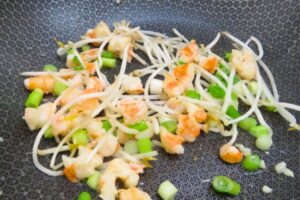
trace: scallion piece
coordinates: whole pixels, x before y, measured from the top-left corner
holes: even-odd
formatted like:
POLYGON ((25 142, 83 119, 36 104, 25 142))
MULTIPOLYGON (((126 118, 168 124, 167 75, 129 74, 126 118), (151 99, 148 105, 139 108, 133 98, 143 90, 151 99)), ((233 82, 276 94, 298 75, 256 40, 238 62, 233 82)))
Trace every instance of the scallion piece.
POLYGON ((267 111, 270 112, 277 112, 277 108, 274 106, 266 106, 262 107, 267 111))
POLYGON ((90 46, 88 45, 83 45, 85 46, 81 46, 83 47, 81 48, 83 52, 86 51, 90 50, 90 46))
POLYGON ((240 117, 240 113, 238 111, 234 106, 230 105, 227 109, 226 114, 227 115, 232 118, 235 119, 239 117, 240 117))
POLYGON ((228 177, 224 176, 215 176, 213 179, 212 185, 213 187, 217 192, 230 194, 233 195, 238 195, 240 192, 240 184, 239 184, 233 180, 228 177))
POLYGON ((87 185, 92 189, 96 190, 99 182, 100 177, 100 173, 96 171, 96 172, 89 177, 88 177, 87 181, 87 185))
POLYGON ((44 64, 43 70, 46 71, 53 72, 57 72, 58 70, 56 66, 52 64, 46 64, 45 66, 44 64))
POLYGON ((152 144, 150 138, 141 138, 137 140, 137 144, 139 153, 144 153, 151 152, 152 150, 152 144))
POLYGON ((249 131, 250 133, 250 134, 258 138, 259 137, 263 136, 264 135, 268 135, 269 133, 269 128, 265 126, 261 125, 257 126, 252 127, 249 131))
POLYGON ((246 131, 251 131, 249 130, 257 125, 257 122, 255 118, 249 117, 239 122, 238 125, 240 128, 246 131))
POLYGON ((178 65, 182 65, 186 63, 185 62, 181 60, 179 60, 178 63, 178 65))
POLYGON ((78 57, 76 56, 74 56, 72 60, 73 60, 73 63, 77 66, 81 65, 81 64, 78 57))
POLYGON ((50 127, 45 131, 44 136, 44 138, 49 139, 54 138, 54 136, 52 132, 52 127, 50 127))
POLYGON ((72 139, 73 145, 79 146, 80 145, 84 146, 88 144, 89 143, 89 139, 87 134, 87 130, 83 129, 78 129, 80 130, 75 131, 72 136, 72 139))
POLYGON ((139 152, 138 147, 137 141, 133 140, 129 140, 129 141, 125 143, 124 147, 124 151, 130 154, 137 154, 139 152))
POLYGON ((116 64, 116 59, 106 58, 102 57, 102 67, 107 68, 115 68, 117 63, 116 64))
POLYGON ((167 129, 170 133, 175 133, 175 132, 177 128, 177 122, 174 120, 168 120, 170 121, 165 121, 161 123, 161 127, 162 126, 167 129))
POLYGON ((250 91, 253 95, 256 95, 258 89, 258 85, 256 81, 252 81, 248 83, 248 87, 250 91))
POLYGON ((225 57, 224 57, 227 62, 230 62, 232 58, 232 53, 230 52, 226 52, 225 55, 225 57))
POLYGON ((148 126, 144 120, 141 121, 129 126, 129 128, 134 129, 140 132, 142 132, 146 130, 147 128, 148 130, 148 126))
POLYGON ((114 53, 109 51, 104 50, 103 52, 102 50, 101 57, 104 58, 115 59, 114 53))
POLYGON ((92 199, 90 193, 86 192, 81 192, 78 197, 77 200, 91 200, 92 199))
POLYGON ((56 80, 54 83, 53 91, 54 95, 59 96, 64 90, 68 88, 68 86, 61 82, 56 80))
POLYGON ((107 133, 112 127, 111 123, 107 120, 103 120, 102 123, 102 127, 107 133))
POLYGON ((215 84, 212 84, 208 86, 208 91, 211 95, 214 98, 219 99, 223 99, 225 96, 225 91, 219 86, 215 84))
POLYGON ((242 162, 242 166, 245 170, 250 171, 255 171, 259 169, 261 165, 261 161, 260 157, 256 154, 254 154, 247 156, 242 162))
POLYGON ((84 69, 85 68, 81 65, 77 65, 79 66, 75 66, 72 68, 76 71, 79 71, 84 69))
POLYGON ((220 62, 219 64, 219 68, 226 74, 229 75, 230 73, 230 69, 228 69, 225 65, 220 62))
POLYGON ((201 95, 195 90, 188 90, 185 92, 185 96, 187 96, 187 97, 199 100, 201 99, 201 95))
POLYGON ((67 54, 69 55, 74 53, 74 51, 71 47, 69 50, 68 48, 67 54))
POLYGON ((167 180, 160 184, 160 185, 158 189, 158 193, 160 197, 164 200, 173 200, 175 197, 178 191, 178 189, 168 180, 167 180))
POLYGON ((27 98, 26 102, 25 103, 25 107, 28 107, 37 108, 40 104, 43 98, 43 94, 44 94, 42 90, 40 89, 36 89, 32 91, 27 98))
POLYGON ((268 149, 272 146, 273 142, 271 136, 267 135, 262 135, 264 136, 261 136, 257 138, 255 143, 256 147, 260 149, 261 150, 265 151, 270 150, 268 149))

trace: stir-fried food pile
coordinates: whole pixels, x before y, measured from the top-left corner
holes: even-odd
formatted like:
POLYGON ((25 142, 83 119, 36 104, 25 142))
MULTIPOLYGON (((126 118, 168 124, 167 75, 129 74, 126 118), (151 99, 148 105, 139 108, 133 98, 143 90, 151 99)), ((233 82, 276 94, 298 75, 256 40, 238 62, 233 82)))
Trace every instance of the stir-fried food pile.
MULTIPOLYGON (((63 175, 72 182, 87 180, 87 185, 100 193, 100 197, 105 200, 118 199, 124 200, 135 199, 151 199, 148 194, 137 188, 140 176, 149 167, 159 153, 154 149, 163 148, 168 154, 183 154, 185 145, 194 141, 204 133, 216 132, 232 139, 220 148, 219 157, 226 163, 241 163, 247 171, 255 171, 262 167, 263 162, 258 155, 252 154, 250 149, 235 143, 238 133, 238 127, 256 137, 256 147, 266 152, 271 147, 273 130, 264 119, 260 109, 277 112, 287 121, 292 129, 299 129, 296 119, 287 109, 300 110, 299 106, 280 102, 274 79, 269 69, 262 61, 263 51, 261 44, 256 38, 252 37, 245 43, 226 32, 221 33, 237 45, 222 58, 211 50, 220 38, 220 32, 208 46, 200 45, 194 40, 189 41, 174 28, 175 38, 161 33, 142 30, 138 27, 133 28, 126 22, 114 23, 113 31, 102 21, 93 29, 89 29, 79 42, 59 43, 57 54, 66 59, 65 67, 60 69, 53 65, 45 65, 42 72, 23 72, 22 76, 29 76, 24 81, 25 87, 31 92, 26 101, 24 119, 31 131, 39 130, 33 149, 33 160, 38 169, 51 176, 63 175), (47 139, 55 139, 57 146, 45 149, 37 148, 43 137, 47 139), (119 73, 115 75, 114 82, 109 82, 104 73, 115 67, 119 67, 119 73), (133 59, 140 63, 140 68, 126 74, 126 67, 133 59), (39 163, 38 156, 52 156, 48 168, 39 163), (241 102, 250 106, 246 113, 241 113, 238 108, 241 102), (265 71, 273 90, 269 89, 260 72, 265 71), (252 42, 256 43, 259 51, 258 55, 247 45, 252 42), (117 179, 123 182, 124 188, 118 189, 116 185, 117 179), (141 80, 142 76, 146 78, 145 85, 141 80), (56 98, 46 98, 52 95, 56 98)), ((213 185, 217 191, 238 194, 241 186, 226 177, 214 177, 213 185), (223 190, 221 182, 232 183, 233 191, 223 190)), ((159 189, 159 193, 163 199, 173 199, 178 189, 167 180, 159 189)))

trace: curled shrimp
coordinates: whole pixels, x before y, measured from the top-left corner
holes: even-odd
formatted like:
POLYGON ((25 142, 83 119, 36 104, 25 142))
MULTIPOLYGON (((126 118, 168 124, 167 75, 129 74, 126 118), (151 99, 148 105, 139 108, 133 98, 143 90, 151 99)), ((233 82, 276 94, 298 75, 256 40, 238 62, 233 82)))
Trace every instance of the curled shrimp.
POLYGON ((184 149, 182 145, 182 144, 184 141, 184 140, 180 135, 176 135, 168 132, 166 129, 162 128, 161 127, 161 132, 160 137, 162 144, 166 152, 172 154, 182 154, 184 153, 184 149))
POLYGON ((54 85, 55 79, 51 76, 45 75, 47 76, 38 76, 25 79, 24 82, 25 87, 29 90, 40 89, 46 94, 53 92, 54 85))
POLYGON ((199 52, 199 48, 195 40, 192 40, 189 44, 182 49, 181 49, 179 53, 180 57, 180 61, 181 60, 186 63, 193 62, 197 56, 199 52))
POLYGON ((106 135, 106 140, 104 141, 106 141, 98 152, 101 156, 106 157, 112 156, 117 150, 117 149, 119 146, 117 138, 110 134, 106 134, 105 137, 106 135))
POLYGON ((133 124, 144 119, 147 115, 148 108, 146 103, 141 99, 139 99, 125 98, 119 102, 117 106, 119 111, 123 115, 125 124, 133 124))
POLYGON ((140 78, 139 77, 135 77, 126 75, 124 75, 123 83, 122 85, 122 89, 129 94, 134 95, 142 94, 144 90, 143 91, 143 86, 140 78))
POLYGON ((178 118, 178 124, 177 128, 176 133, 184 138, 184 141, 191 142, 193 142, 200 133, 201 129, 201 127, 197 122, 194 117, 192 117, 188 115, 180 115, 178 118))
POLYGON ((195 104, 190 103, 186 103, 187 112, 190 114, 188 115, 190 115, 196 119, 196 121, 200 123, 205 121, 207 118, 207 114, 204 109, 203 107, 195 105, 195 104))
POLYGON ((132 187, 128 189, 120 189, 118 192, 119 200, 151 200, 150 196, 145 192, 144 192, 141 190, 135 187, 132 187))
POLYGON ((128 61, 130 62, 133 56, 133 49, 131 37, 127 36, 118 36, 114 37, 109 41, 108 50, 115 53, 120 58, 122 58, 123 54, 124 51, 127 46, 129 46, 128 53, 128 61))
POLYGON ((217 68, 219 64, 218 60, 215 56, 211 55, 212 56, 204 57, 206 56, 201 56, 199 59, 199 63, 200 67, 202 67, 211 73, 214 73, 217 68))
MULTIPOLYGON (((102 22, 98 23, 94 29, 90 29, 86 32, 85 36, 88 38, 97 38, 106 37, 110 35, 111 33, 111 32, 108 26, 105 22, 101 21, 102 22)), ((95 43, 91 43, 95 46, 99 46, 101 44, 98 42, 93 42, 95 43)))

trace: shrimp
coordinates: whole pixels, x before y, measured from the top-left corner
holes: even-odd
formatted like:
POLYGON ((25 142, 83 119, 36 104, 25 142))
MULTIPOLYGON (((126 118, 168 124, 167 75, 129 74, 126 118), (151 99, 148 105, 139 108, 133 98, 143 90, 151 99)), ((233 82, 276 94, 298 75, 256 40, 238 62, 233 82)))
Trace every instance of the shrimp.
POLYGON ((241 162, 242 158, 243 158, 243 154, 235 147, 231 145, 227 144, 224 144, 220 149, 220 150, 219 154, 222 160, 228 163, 234 164, 232 163, 237 163, 241 162))
POLYGON ((138 174, 139 174, 144 172, 145 165, 144 164, 134 163, 129 163, 130 166, 132 170, 138 174))
POLYGON ((180 95, 184 92, 192 81, 194 77, 194 64, 186 64, 175 67, 172 74, 166 74, 164 82, 164 90, 169 97, 172 97, 180 95))
POLYGON ((117 137, 118 141, 120 144, 124 144, 130 140, 131 138, 132 137, 128 134, 127 134, 121 130, 119 129, 117 129, 117 137))
POLYGON ((179 54, 180 56, 180 60, 181 60, 186 63, 193 62, 198 54, 199 52, 199 48, 195 40, 192 40, 187 46, 180 50, 179 54))
POLYGON ((68 120, 64 118, 66 117, 62 115, 57 115, 59 116, 55 116, 51 124, 52 130, 53 135, 64 135, 66 134, 72 129, 73 125, 72 120, 68 120))
POLYGON ((24 84, 27 89, 29 90, 40 89, 46 94, 53 92, 54 85, 55 79, 51 76, 45 75, 47 76, 40 76, 28 78, 24 80, 24 84))
POLYGON ((106 141, 99 151, 98 152, 101 156, 106 157, 112 156, 117 150, 117 149, 119 146, 117 138, 110 134, 106 134, 105 137, 106 135, 106 141))
POLYGON ((117 107, 120 113, 123 115, 125 124, 133 124, 144 119, 147 115, 148 108, 146 103, 141 99, 137 99, 137 100, 130 98, 124 98, 124 99, 120 101, 117 105, 117 107))
POLYGON ((167 106, 172 109, 178 112, 178 113, 182 113, 186 111, 186 108, 184 102, 183 102, 175 97, 173 97, 169 99, 166 103, 167 106))
POLYGON ((105 132, 102 127, 102 123, 99 119, 95 118, 86 126, 88 127, 86 127, 89 137, 93 138, 97 138, 104 134, 105 132))
POLYGON ((116 186, 116 180, 119 179, 123 181, 124 183, 125 188, 129 188, 134 187, 138 184, 139 179, 139 175, 133 171, 128 163, 121 159, 113 159, 113 160, 109 162, 108 166, 101 177, 98 186, 101 193, 100 197, 105 200, 114 200, 118 193, 116 186))
POLYGON ((124 190, 126 189, 122 189, 117 192, 119 192, 118 197, 119 195, 119 200, 151 200, 151 197, 145 192, 144 192, 141 190, 135 187, 131 187, 131 188, 124 190))
POLYGON ((177 128, 176 133, 184 138, 184 141, 191 142, 193 142, 198 135, 200 134, 201 128, 201 127, 197 122, 194 117, 192 117, 188 115, 180 115, 178 118, 178 123, 179 121, 177 128))
POLYGON ((114 52, 115 54, 119 56, 119 58, 122 58, 123 52, 128 45, 129 45, 128 56, 128 61, 130 62, 133 56, 133 48, 132 44, 131 37, 127 36, 116 36, 111 39, 108 46, 108 51, 114 52))
POLYGON ((216 69, 217 69, 219 64, 218 60, 215 56, 211 55, 212 56, 204 57, 206 56, 201 56, 199 59, 199 65, 208 71, 208 72, 213 73, 214 73, 216 69))
POLYGON ((207 118, 207 114, 204 109, 203 107, 195 105, 195 104, 190 103, 186 103, 187 112, 190 114, 188 115, 190 115, 196 119, 196 121, 200 123, 205 121, 207 118))
POLYGON ((59 103, 60 105, 64 105, 71 101, 75 98, 81 95, 82 95, 83 91, 81 89, 77 88, 74 88, 72 89, 65 94, 60 100, 59 103))
POLYGON ((96 60, 94 59, 97 59, 97 54, 99 50, 98 48, 94 48, 89 50, 88 50, 80 53, 81 58, 86 61, 90 61, 89 62, 96 60))
POLYGON ((68 157, 64 155, 62 157, 63 163, 65 167, 64 172, 65 176, 72 182, 77 182, 92 175, 95 171, 95 169, 99 167, 102 163, 102 157, 96 153, 93 157, 89 162, 86 162, 87 158, 90 154, 91 153, 91 149, 87 147, 79 146, 79 153, 78 157, 74 158, 68 157))
POLYGON ((39 106, 38 108, 27 108, 25 109, 25 113, 23 117, 28 126, 31 131, 36 130, 42 127, 51 117, 54 111, 53 104, 54 103, 49 102, 39 106))
POLYGON ((168 132, 165 128, 161 128, 160 138, 163 146, 166 152, 172 154, 182 154, 184 153, 184 149, 182 145, 182 144, 184 140, 180 135, 175 135, 171 133, 168 132))
POLYGON ((232 51, 232 58, 230 62, 231 66, 235 68, 237 73, 241 78, 242 79, 247 80, 251 80, 255 79, 256 73, 258 66, 255 58, 251 52, 245 49, 239 51, 234 49, 232 51))
MULTIPOLYGON (((76 115, 77 114, 83 113, 88 114, 99 105, 99 102, 97 98, 91 98, 93 99, 88 99, 80 102, 76 104, 71 108, 70 109, 70 114, 76 115)), ((83 94, 87 94, 92 93, 95 91, 92 89, 87 89, 83 91, 83 94)))
POLYGON ((123 83, 122 85, 122 89, 129 94, 134 95, 142 94, 143 92, 143 86, 140 78, 138 77, 134 77, 126 75, 124 75, 123 83))
MULTIPOLYGON (((97 24, 97 25, 94 29, 90 29, 86 32, 85 36, 88 38, 97 38, 106 37, 110 35, 111 33, 111 32, 108 26, 105 22, 101 21, 101 22, 97 24)), ((91 43, 95 46, 99 46, 101 44, 98 42, 93 42, 95 43, 91 43)))
POLYGON ((87 81, 86 85, 86 89, 92 90, 94 92, 100 92, 104 90, 104 85, 103 81, 102 81, 96 77, 94 76, 90 77, 89 78, 87 81))

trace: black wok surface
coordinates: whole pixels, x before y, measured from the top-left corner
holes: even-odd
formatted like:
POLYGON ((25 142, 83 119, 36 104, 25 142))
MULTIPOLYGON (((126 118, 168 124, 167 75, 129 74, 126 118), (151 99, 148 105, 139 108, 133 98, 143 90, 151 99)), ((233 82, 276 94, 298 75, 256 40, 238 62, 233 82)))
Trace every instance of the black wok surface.
MULTIPOLYGON (((76 40, 99 21, 104 20, 110 23, 124 19, 131 21, 134 26, 140 26, 144 29, 170 33, 171 28, 175 27, 189 38, 195 38, 202 43, 207 44, 213 39, 218 31, 228 31, 245 41, 252 35, 256 36, 263 44, 265 51, 264 61, 269 65, 277 82, 281 100, 285 102, 300 104, 299 91, 300 75, 298 71, 300 67, 300 0, 284 0, 280 1, 264 0, 213 0, 185 1, 173 0, 164 1, 152 0, 123 0, 119 6, 111 0, 86 0, 70 1, 34 0, 30 1, 22 0, 0 0, 0 135, 4 140, 0 145, 0 190, 4 192, 0 199, 12 199, 16 200, 33 199, 75 199, 80 191, 89 189, 83 183, 79 184, 70 183, 63 177, 49 177, 35 168, 32 161, 31 151, 36 133, 30 132, 22 118, 24 110, 23 103, 28 93, 23 86, 23 78, 18 75, 23 71, 40 70, 44 64, 51 63, 62 66, 64 61, 56 56, 56 45, 51 38, 56 37, 63 41, 76 40)), ((277 114, 264 112, 265 119, 274 129, 274 143, 269 155, 256 149, 254 145, 254 138, 241 131, 238 141, 250 147, 266 161, 267 169, 252 173, 247 173, 238 165, 227 165, 221 162, 217 156, 219 147, 229 139, 215 133, 200 136, 195 143, 185 145, 185 154, 181 156, 170 156, 161 151, 158 161, 154 162, 154 167, 147 170, 141 177, 140 187, 149 193, 153 199, 160 199, 156 193, 159 184, 168 178, 173 183, 180 189, 176 199, 197 200, 195 199, 300 199, 299 181, 300 137, 299 132, 287 132, 288 124, 277 114), (241 183, 242 191, 240 195, 234 198, 216 194, 208 182, 201 182, 216 175, 227 175, 241 183), (295 174, 294 179, 274 173, 274 165, 281 161, 286 161, 289 168, 293 170, 295 174), (266 184, 275 190, 270 194, 262 194, 261 187, 266 184)), ((224 39, 215 47, 218 52, 228 51, 231 43, 224 39)), ((142 66, 133 63, 128 70, 142 66)), ((116 71, 105 71, 111 78, 116 71)), ((47 163, 47 159, 41 159, 42 163, 47 163)), ((43 147, 52 143, 44 142, 43 147)), ((97 194, 93 193, 95 200, 97 194)))

